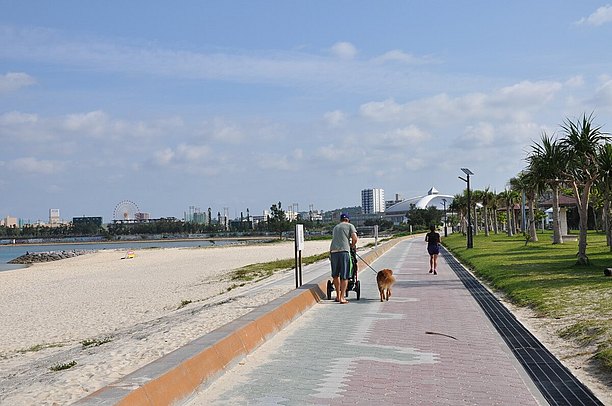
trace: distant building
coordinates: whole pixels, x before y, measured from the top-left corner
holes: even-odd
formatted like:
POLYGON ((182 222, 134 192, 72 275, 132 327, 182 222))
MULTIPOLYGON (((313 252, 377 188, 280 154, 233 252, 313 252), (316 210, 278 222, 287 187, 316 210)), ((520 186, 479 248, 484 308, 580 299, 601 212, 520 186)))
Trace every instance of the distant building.
POLYGON ((388 208, 386 212, 386 219, 393 222, 395 224, 403 223, 406 219, 406 213, 413 207, 419 209, 425 209, 428 207, 435 207, 439 210, 443 210, 444 207, 448 207, 454 200, 454 196, 441 194, 433 186, 427 193, 426 195, 416 197, 404 200, 388 208))
POLYGON ((150 220, 150 213, 138 212, 136 213, 135 214, 135 219, 138 223, 138 221, 145 222, 149 220, 150 220))
POLYGON ((49 209, 49 226, 52 227, 56 227, 60 225, 61 224, 60 215, 60 210, 58 209, 49 209))
POLYGON ((385 201, 385 210, 398 203, 399 203, 404 200, 401 195, 396 193, 394 199, 395 200, 389 200, 385 201))
POLYGON ((207 214, 204 212, 196 212, 192 214, 192 218, 191 221, 198 224, 207 224, 207 214))
POLYGON ((385 208, 384 189, 373 188, 375 189, 365 189, 361 191, 362 210, 363 214, 371 214, 385 212, 385 208))
POLYGON ((2 225, 3 225, 8 228, 17 228, 18 224, 18 219, 14 217, 8 216, 6 216, 2 221, 2 225))
POLYGON ((307 212, 301 212, 300 215, 302 219, 312 221, 322 221, 323 219, 323 211, 319 210, 310 210, 307 212))

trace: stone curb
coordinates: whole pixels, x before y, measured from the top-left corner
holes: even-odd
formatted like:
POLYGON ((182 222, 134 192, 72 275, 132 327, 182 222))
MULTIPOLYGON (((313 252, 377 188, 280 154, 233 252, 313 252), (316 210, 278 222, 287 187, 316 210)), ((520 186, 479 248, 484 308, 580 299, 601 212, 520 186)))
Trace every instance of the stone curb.
MULTIPOLYGON (((304 285, 199 338, 151 363, 146 365, 115 382, 74 403, 81 406, 104 406, 108 405, 135 406, 148 406, 171 405, 187 397, 200 387, 211 383, 219 376, 236 364, 315 304, 326 298, 328 276, 323 276, 313 283, 304 285)), ((405 238, 392 239, 365 253, 359 261, 359 272, 367 266, 363 261, 370 264, 376 259, 405 238)))

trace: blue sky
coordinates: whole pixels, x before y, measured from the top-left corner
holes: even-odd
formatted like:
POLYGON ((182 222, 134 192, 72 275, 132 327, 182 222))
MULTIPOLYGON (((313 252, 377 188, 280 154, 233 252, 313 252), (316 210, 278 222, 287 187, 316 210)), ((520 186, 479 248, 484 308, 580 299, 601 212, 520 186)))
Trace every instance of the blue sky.
POLYGON ((59 208, 62 218, 85 215, 112 220, 114 205, 129 199, 153 217, 181 217, 190 205, 219 212, 227 207, 232 218, 247 210, 256 215, 278 202, 325 210, 360 205, 360 191, 365 188, 383 188, 388 199, 397 193, 407 198, 423 194, 434 185, 441 193, 456 194, 463 190, 460 167, 472 169, 474 188, 499 190, 525 166, 524 157, 543 132, 557 134, 564 119, 594 113, 596 123, 612 133, 612 5, 596 1, 271 1, 0 1, 0 218, 9 215, 34 221, 47 219, 49 208, 59 208))

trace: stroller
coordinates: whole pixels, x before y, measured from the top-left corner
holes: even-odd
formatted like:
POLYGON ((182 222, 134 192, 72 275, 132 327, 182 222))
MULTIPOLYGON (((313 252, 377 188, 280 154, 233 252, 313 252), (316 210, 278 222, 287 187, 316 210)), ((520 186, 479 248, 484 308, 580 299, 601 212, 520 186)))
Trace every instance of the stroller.
MULTIPOLYGON (((347 286, 347 290, 345 293, 345 297, 348 298, 349 291, 354 291, 356 294, 356 299, 359 300, 360 298, 360 282, 357 277, 358 265, 356 250, 356 248, 350 248, 351 265, 351 269, 347 286)), ((327 299, 332 301, 332 294, 335 290, 332 280, 327 280, 327 299)))

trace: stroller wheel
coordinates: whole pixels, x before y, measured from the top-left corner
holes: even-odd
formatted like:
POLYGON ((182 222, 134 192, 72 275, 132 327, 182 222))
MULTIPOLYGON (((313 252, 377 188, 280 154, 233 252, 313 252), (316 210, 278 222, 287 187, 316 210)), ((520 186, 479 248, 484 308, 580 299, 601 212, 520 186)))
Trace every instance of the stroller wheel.
POLYGON ((330 300, 333 298, 331 297, 333 289, 333 285, 331 281, 329 279, 327 282, 327 299, 330 300))
POLYGON ((359 300, 360 300, 360 281, 356 281, 355 284, 356 299, 359 300))

